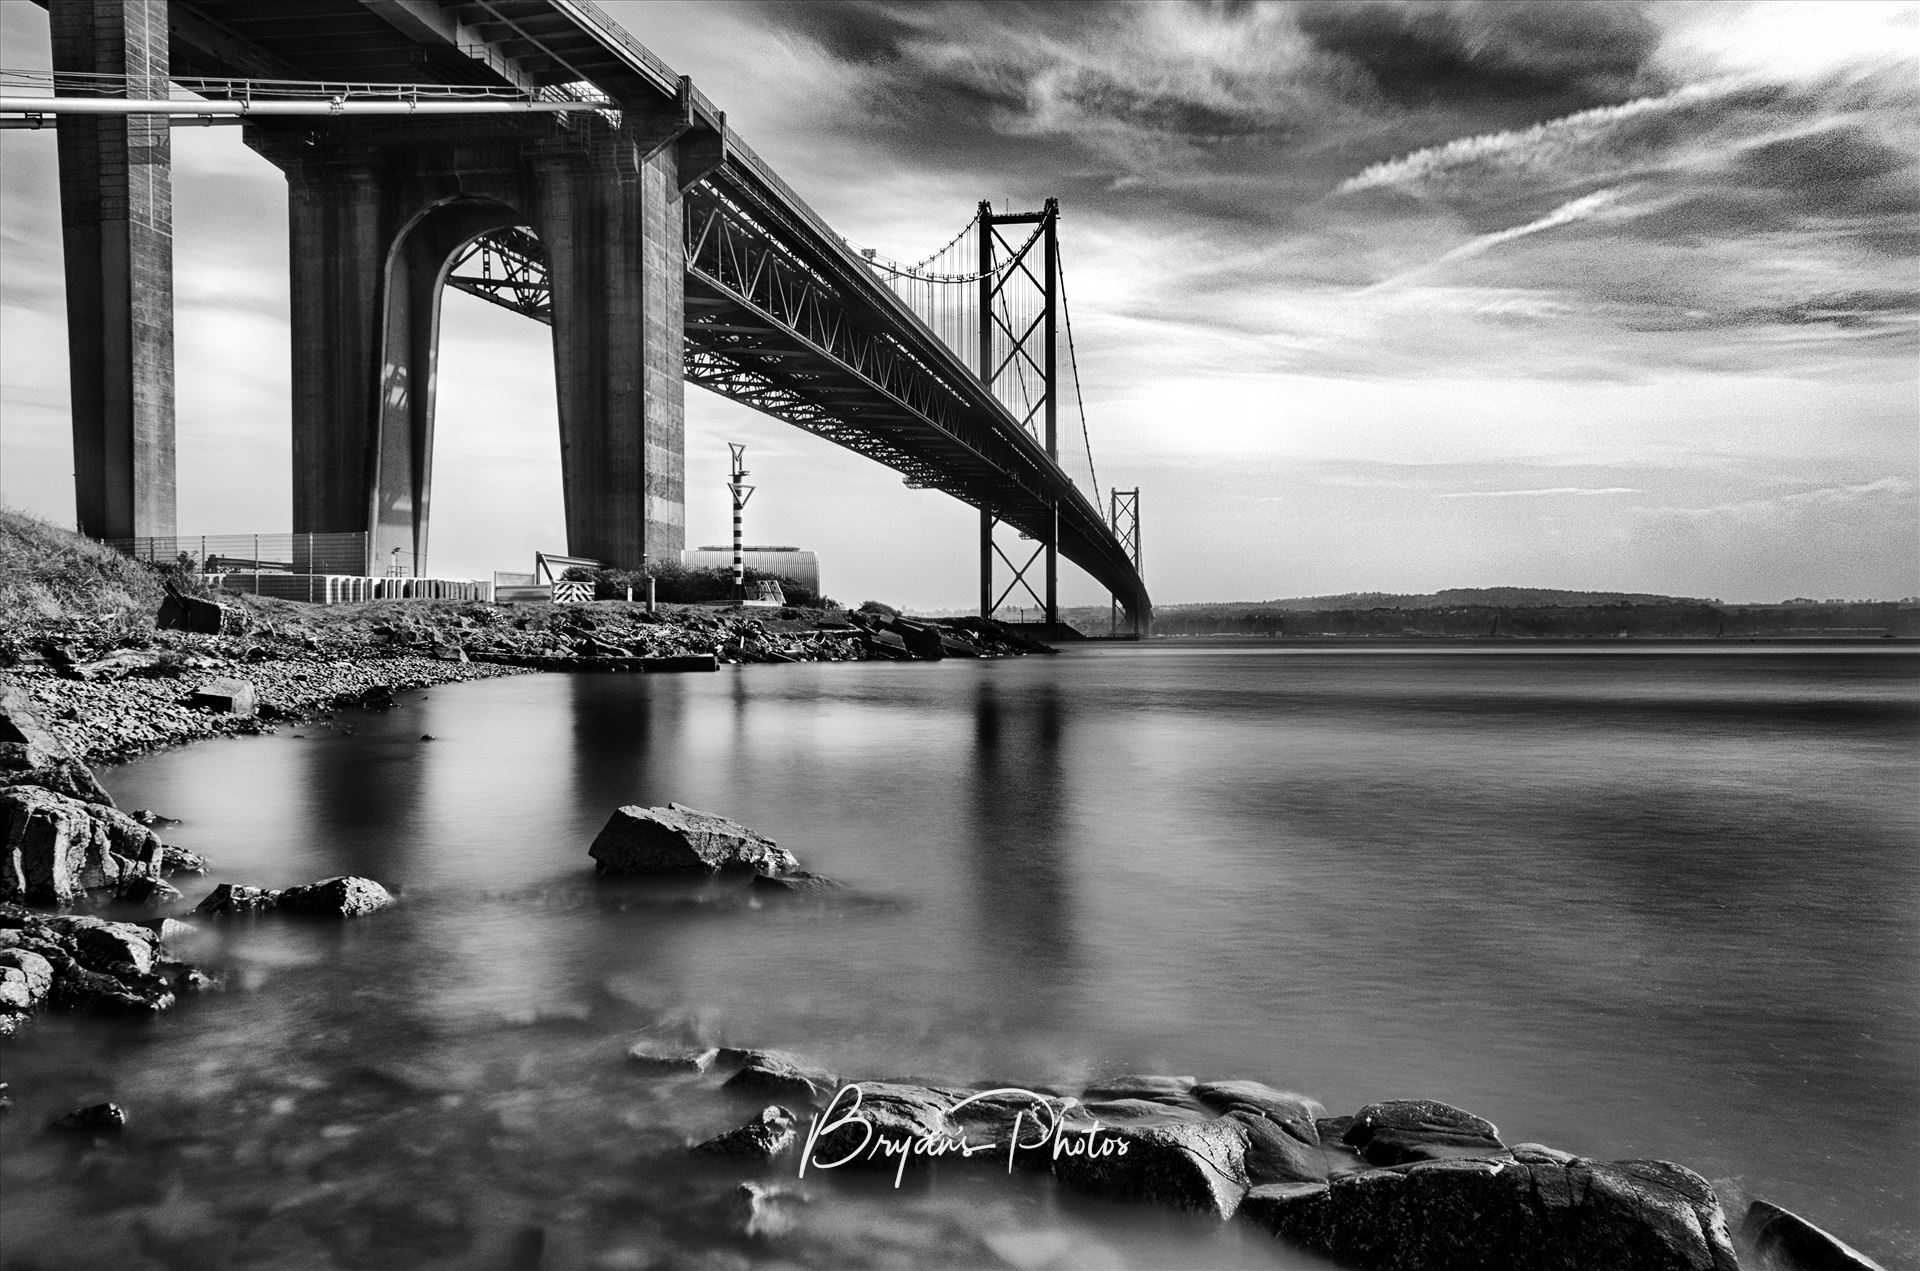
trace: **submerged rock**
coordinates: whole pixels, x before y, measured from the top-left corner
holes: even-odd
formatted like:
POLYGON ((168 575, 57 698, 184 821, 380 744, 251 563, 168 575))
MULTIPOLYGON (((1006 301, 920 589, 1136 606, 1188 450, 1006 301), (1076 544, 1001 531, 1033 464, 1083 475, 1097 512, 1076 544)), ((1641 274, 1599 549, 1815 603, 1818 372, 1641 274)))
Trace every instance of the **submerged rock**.
POLYGON ((1884 1271, 1878 1263, 1802 1217, 1770 1202, 1755 1200, 1750 1205, 1741 1224, 1741 1239, 1753 1253, 1760 1271, 1884 1271))
POLYGON ((116 890, 117 898, 123 901, 152 908, 163 908, 180 902, 185 898, 180 890, 162 879, 142 875, 125 881, 116 890))
POLYGON ((602 875, 648 874, 745 870, 777 875, 798 869, 798 860, 770 839, 727 818, 674 804, 650 809, 630 804, 615 811, 588 850, 602 875))
POLYGON ((1083 1098, 1090 1100, 1136 1099, 1199 1110, 1203 1105, 1193 1094, 1197 1081, 1190 1076, 1128 1074, 1105 1079, 1087 1087, 1083 1092, 1083 1098))
POLYGON ((818 874, 804 870, 797 870, 786 874, 774 874, 756 873, 751 881, 750 886, 753 891, 777 895, 825 896, 844 891, 844 885, 818 874))
POLYGON ((712 1069, 720 1057, 720 1049, 711 1047, 702 1048, 677 1046, 650 1040, 642 1040, 628 1049, 627 1056, 629 1061, 643 1068, 656 1071, 704 1073, 712 1069))
POLYGON ((765 1161, 770 1160, 789 1148, 795 1140, 796 1119, 792 1111, 777 1105, 769 1105, 753 1120, 735 1129, 696 1144, 691 1150, 696 1153, 730 1159, 765 1161))
POLYGON ((1247 1139, 1240 1123, 1225 1119, 1209 1121, 1176 1120, 1161 1124, 1103 1127, 1094 1133, 1070 1127, 1057 1146, 1060 1150, 1053 1163, 1054 1176, 1077 1190, 1109 1199, 1143 1201, 1228 1219, 1237 1211, 1250 1186, 1244 1163, 1247 1139))
POLYGON ((1259 1082, 1243 1080, 1204 1083, 1194 1086, 1190 1094, 1202 1104, 1221 1115, 1244 1112, 1270 1122, 1304 1145, 1317 1147, 1321 1142, 1316 1122, 1326 1116, 1326 1109, 1318 1101, 1306 1096, 1277 1089, 1259 1082))
POLYGON ((793 1098, 811 1102, 824 1102, 833 1096, 840 1084, 834 1075, 791 1054, 775 1050, 755 1050, 745 1053, 740 1069, 724 1084, 729 1088, 752 1093, 762 1093, 775 1097, 793 1098))
POLYGON ((764 1240, 786 1234, 794 1228, 797 1220, 792 1208, 807 1201, 806 1196, 790 1188, 771 1186, 749 1181, 741 1183, 730 1198, 728 1206, 728 1221, 733 1230, 751 1240, 764 1240))
POLYGON ((1447 1104, 1426 1100, 1394 1100, 1371 1104, 1356 1113, 1342 1135, 1343 1141, 1358 1150, 1366 1162, 1381 1166, 1465 1156, 1480 1156, 1504 1150, 1495 1126, 1484 1119, 1447 1104))
POLYGON ((1536 1271, 1739 1271, 1716 1196, 1704 1179, 1679 1166, 1653 1161, 1598 1162, 1528 1153, 1523 1158, 1427 1160, 1319 1183, 1277 1184, 1256 1188, 1246 1197, 1241 1214, 1278 1238, 1347 1268, 1369 1271, 1482 1271, 1486 1268, 1523 1267, 1536 1271))
POLYGON ((70 902, 90 890, 118 886, 138 877, 158 878, 162 846, 154 833, 115 808, 83 801, 36 786, 19 785, 0 788, 0 899, 22 900, 42 906, 70 902))
POLYGON ((194 912, 212 917, 246 916, 270 911, 278 907, 281 895, 279 891, 236 884, 220 884, 196 906, 194 912))
POLYGON ((73 1110, 52 1123, 47 1127, 50 1132, 73 1133, 117 1133, 125 1128, 129 1119, 126 1110, 116 1103, 106 1102, 73 1110))

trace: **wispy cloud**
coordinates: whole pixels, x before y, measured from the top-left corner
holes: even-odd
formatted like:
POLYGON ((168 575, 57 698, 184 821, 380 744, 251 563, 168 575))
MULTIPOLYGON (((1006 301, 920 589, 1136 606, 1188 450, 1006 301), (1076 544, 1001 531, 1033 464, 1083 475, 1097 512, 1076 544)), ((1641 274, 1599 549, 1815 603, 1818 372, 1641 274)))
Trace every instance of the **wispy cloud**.
POLYGON ((1464 499, 1563 496, 1589 496, 1643 494, 1644 490, 1633 487, 1590 487, 1563 486, 1526 489, 1463 491, 1437 493, 1431 496, 1440 499, 1464 499))

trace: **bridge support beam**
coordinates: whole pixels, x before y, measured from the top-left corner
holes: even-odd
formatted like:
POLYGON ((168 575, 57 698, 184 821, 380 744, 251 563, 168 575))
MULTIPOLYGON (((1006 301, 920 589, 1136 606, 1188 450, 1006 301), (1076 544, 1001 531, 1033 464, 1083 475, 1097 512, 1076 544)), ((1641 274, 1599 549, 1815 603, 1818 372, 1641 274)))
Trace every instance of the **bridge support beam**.
POLYGON ((550 287, 568 553, 631 569, 684 547, 683 248, 673 150, 645 159, 628 135, 599 120, 578 119, 566 128, 549 120, 457 126, 381 121, 330 124, 324 135, 250 125, 247 142, 281 167, 289 179, 293 373, 294 531, 369 533, 368 572, 426 573, 440 297, 454 255, 480 234, 512 225, 529 226, 541 241, 550 287))
MULTIPOLYGON (((166 118, 139 116, 62 116, 57 129, 65 267, 76 507, 81 531, 99 537, 172 536, 176 531, 176 503, 170 141, 166 118)), ((169 36, 167 0, 54 0, 49 9, 55 72, 124 74, 130 97, 164 97, 168 95, 169 36)))

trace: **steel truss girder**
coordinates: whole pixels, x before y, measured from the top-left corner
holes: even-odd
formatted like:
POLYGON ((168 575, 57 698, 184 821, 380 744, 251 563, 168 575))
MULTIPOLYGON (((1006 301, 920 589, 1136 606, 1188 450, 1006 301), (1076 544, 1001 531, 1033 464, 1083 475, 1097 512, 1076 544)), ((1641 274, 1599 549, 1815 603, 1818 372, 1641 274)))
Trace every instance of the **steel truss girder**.
POLYGON ((475 239, 454 256, 446 284, 547 324, 552 324, 551 294, 538 239, 526 228, 512 227, 475 239))
POLYGON ((994 555, 1010 570, 1010 578, 1005 588, 991 598, 987 613, 981 616, 990 617, 1001 609, 1016 587, 1022 588, 1040 610, 1047 610, 1046 599, 1027 578, 1028 572, 1046 556, 1047 544, 1036 540, 1035 546, 1024 563, 1016 563, 988 530, 988 540, 994 555))
MULTIPOLYGON (((688 381, 792 424, 900 472, 911 487, 940 489, 1044 544, 1059 526, 1059 551, 1138 608, 1147 596, 1132 563, 1100 514, 968 367, 836 242, 842 263, 800 219, 788 215, 728 163, 683 193, 686 264, 685 376, 688 381)), ((479 239, 457 257, 448 284, 550 325, 551 311, 539 241, 526 229, 510 229, 479 239)))

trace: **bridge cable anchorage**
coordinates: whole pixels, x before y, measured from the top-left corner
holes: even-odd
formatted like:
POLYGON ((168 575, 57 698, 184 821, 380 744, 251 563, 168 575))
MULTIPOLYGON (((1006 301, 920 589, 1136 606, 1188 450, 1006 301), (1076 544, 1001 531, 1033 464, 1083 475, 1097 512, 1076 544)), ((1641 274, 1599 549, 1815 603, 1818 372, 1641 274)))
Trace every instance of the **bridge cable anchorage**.
POLYGON ((1066 284, 1066 271, 1062 252, 1059 267, 1062 308, 1069 349, 1069 360, 1074 382, 1076 405, 1080 416, 1093 496, 1097 501, 1100 488, 1095 468, 1080 378, 1078 372, 1076 351, 1071 320, 1071 309, 1066 284))

